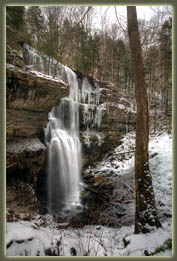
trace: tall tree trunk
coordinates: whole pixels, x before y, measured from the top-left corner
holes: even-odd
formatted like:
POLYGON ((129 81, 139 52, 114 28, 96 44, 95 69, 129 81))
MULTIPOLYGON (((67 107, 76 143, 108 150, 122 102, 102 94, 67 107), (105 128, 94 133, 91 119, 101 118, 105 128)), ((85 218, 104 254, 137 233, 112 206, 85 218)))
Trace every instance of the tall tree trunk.
POLYGON ((159 227, 160 223, 158 219, 153 189, 152 184, 152 178, 149 170, 148 153, 149 130, 148 121, 148 97, 146 88, 144 72, 140 39, 139 35, 137 19, 136 8, 135 6, 128 6, 127 9, 128 31, 131 53, 131 58, 132 66, 135 88, 135 94, 137 106, 136 133, 136 141, 135 164, 135 174, 136 196, 136 202, 135 225, 135 233, 146 233, 150 232, 153 226, 159 227))

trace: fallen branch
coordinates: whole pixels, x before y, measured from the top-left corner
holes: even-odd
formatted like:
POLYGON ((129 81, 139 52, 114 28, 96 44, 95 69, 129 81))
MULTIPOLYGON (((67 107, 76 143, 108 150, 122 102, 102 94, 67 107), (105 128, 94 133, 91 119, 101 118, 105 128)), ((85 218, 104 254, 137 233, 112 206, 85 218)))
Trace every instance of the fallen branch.
POLYGON ((129 153, 134 153, 136 151, 134 150, 130 151, 128 151, 120 153, 115 154, 117 155, 121 155, 129 153))
POLYGON ((9 164, 5 167, 8 168, 18 165, 16 164, 18 163, 12 163, 10 164, 9 164))
POLYGON ((125 183, 121 183, 126 187, 133 193, 136 192, 127 184, 125 183))

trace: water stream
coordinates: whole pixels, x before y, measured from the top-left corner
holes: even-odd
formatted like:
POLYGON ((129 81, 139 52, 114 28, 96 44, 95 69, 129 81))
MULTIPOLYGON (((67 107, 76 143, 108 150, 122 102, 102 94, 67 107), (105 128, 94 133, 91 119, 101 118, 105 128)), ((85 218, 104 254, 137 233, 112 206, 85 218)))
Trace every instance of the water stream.
POLYGON ((48 198, 48 210, 51 214, 60 215, 63 213, 69 212, 73 209, 77 209, 77 206, 81 204, 79 198, 80 190, 79 185, 80 181, 81 163, 81 145, 79 137, 79 107, 81 103, 83 108, 83 120, 87 129, 92 128, 96 128, 100 126, 104 107, 103 105, 99 105, 99 86, 95 83, 90 83, 88 78, 84 76, 82 81, 78 81, 77 75, 69 68, 57 62, 54 59, 49 68, 48 63, 49 58, 44 55, 38 54, 37 50, 27 45, 24 45, 24 53, 25 63, 27 67, 45 74, 49 73, 52 76, 55 70, 55 79, 60 79, 69 84, 70 88, 69 96, 62 99, 59 106, 53 107, 51 112, 49 114, 49 120, 46 128, 45 129, 45 142, 47 146, 47 176, 48 198), (54 64, 57 64, 57 70, 54 65, 54 64))
POLYGON ((48 186, 48 208, 49 212, 56 215, 66 210, 70 210, 79 204, 79 188, 81 165, 81 144, 79 138, 79 104, 77 100, 78 95, 77 94, 78 90, 77 79, 75 75, 71 70, 67 69, 68 81, 71 85, 69 97, 63 98, 59 106, 53 108, 49 115, 49 121, 46 129, 45 130, 45 136, 46 142, 48 149, 48 162, 47 166, 48 186))
POLYGON ((59 106, 53 108, 49 116, 49 121, 47 127, 45 131, 46 142, 48 149, 48 162, 47 166, 48 186, 48 209, 50 213, 57 214, 64 209, 70 210, 73 206, 77 206, 79 203, 79 186, 81 166, 81 146, 78 134, 78 110, 79 106, 78 103, 71 98, 64 98, 59 106))

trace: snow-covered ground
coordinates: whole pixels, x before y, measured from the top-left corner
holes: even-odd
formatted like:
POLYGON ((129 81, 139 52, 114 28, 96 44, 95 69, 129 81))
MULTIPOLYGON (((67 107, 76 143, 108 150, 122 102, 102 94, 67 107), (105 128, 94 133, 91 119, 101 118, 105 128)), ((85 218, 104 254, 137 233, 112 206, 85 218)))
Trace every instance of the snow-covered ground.
MULTIPOLYGON (((72 255, 83 256, 142 256, 152 254, 155 250, 163 245, 167 240, 172 239, 172 136, 166 133, 150 136, 149 148, 150 168, 152 175, 153 183, 157 205, 159 215, 162 226, 151 233, 134 235, 134 226, 123 226, 120 228, 114 228, 103 226, 86 226, 83 228, 74 228, 68 227, 63 224, 55 223, 51 215, 37 216, 31 221, 20 221, 11 223, 7 222, 7 234, 6 238, 7 248, 7 256, 38 256, 51 255, 70 256, 72 255)), ((112 170, 114 178, 118 178, 123 175, 127 175, 134 170, 134 153, 135 135, 132 131, 123 138, 123 143, 113 152, 114 159, 110 164, 109 156, 98 166, 97 172, 102 171, 108 171, 112 170), (122 158, 119 157, 121 153, 122 158)), ((172 249, 167 249, 154 255, 163 256, 172 256, 172 249)))

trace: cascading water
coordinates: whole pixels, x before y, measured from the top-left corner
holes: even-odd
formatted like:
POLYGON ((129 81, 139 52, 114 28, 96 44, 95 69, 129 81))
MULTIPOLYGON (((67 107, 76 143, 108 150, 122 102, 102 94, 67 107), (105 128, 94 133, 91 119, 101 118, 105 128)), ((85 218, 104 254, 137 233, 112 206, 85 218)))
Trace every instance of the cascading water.
MULTIPOLYGON (((91 84, 86 76, 83 77, 81 82, 79 82, 76 75, 72 70, 53 59, 51 64, 49 63, 50 59, 45 55, 41 55, 33 48, 25 44, 24 45, 24 59, 28 69, 41 72, 45 78, 46 74, 55 75, 55 80, 62 80, 70 85, 70 92, 69 96, 62 99, 58 107, 53 107, 51 112, 49 114, 49 121, 45 130, 45 140, 48 150, 47 164, 48 190, 48 209, 50 213, 61 216, 67 210, 77 209, 75 208, 79 203, 79 188, 81 165, 81 144, 79 138, 79 104, 82 104, 83 121, 88 130, 86 134, 89 138, 90 133, 90 129, 95 129, 99 128, 105 108, 103 104, 99 105, 99 87, 96 82, 91 84)), ((99 144, 102 143, 99 138, 99 144)))
POLYGON ((65 69, 70 87, 70 94, 68 98, 63 98, 59 106, 53 108, 49 116, 49 121, 47 127, 45 131, 46 142, 48 149, 48 166, 47 170, 48 174, 48 204, 49 212, 58 215, 63 209, 72 209, 72 207, 79 204, 79 187, 81 164, 81 146, 79 138, 79 114, 78 91, 78 85, 77 78, 74 72, 65 66, 65 69))

